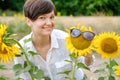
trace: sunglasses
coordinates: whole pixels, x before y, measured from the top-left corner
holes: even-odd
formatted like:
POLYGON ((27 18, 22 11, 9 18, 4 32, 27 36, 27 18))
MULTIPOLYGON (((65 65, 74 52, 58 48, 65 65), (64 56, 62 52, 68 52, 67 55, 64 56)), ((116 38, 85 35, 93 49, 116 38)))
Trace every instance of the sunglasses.
POLYGON ((70 34, 72 37, 79 37, 81 34, 85 40, 92 40, 94 38, 95 34, 95 33, 88 31, 82 32, 78 29, 71 29, 70 34))

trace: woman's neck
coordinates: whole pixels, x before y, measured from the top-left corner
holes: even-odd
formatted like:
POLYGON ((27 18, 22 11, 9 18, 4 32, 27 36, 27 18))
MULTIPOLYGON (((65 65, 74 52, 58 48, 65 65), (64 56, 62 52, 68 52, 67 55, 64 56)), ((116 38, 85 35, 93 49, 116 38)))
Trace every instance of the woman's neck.
POLYGON ((40 54, 43 59, 46 60, 46 56, 48 51, 50 48, 51 44, 51 40, 50 36, 38 36, 40 37, 32 35, 32 38, 33 44, 35 48, 40 54))
POLYGON ((50 36, 38 36, 32 35, 32 40, 34 45, 36 46, 43 47, 49 45, 50 45, 51 41, 51 40, 50 36))

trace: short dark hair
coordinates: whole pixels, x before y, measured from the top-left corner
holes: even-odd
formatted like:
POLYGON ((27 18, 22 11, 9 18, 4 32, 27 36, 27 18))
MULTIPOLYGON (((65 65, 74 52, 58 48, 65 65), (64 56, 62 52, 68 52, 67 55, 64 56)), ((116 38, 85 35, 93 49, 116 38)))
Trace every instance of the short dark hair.
POLYGON ((24 5, 24 13, 25 17, 27 17, 32 20, 34 21, 35 20, 41 15, 49 13, 50 13, 53 9, 55 13, 55 7, 51 0, 27 0, 24 5))

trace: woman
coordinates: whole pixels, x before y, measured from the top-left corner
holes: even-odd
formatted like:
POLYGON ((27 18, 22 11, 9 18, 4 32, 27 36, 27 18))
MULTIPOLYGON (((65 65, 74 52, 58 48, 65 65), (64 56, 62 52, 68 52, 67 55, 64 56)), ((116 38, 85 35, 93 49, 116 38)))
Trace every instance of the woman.
MULTIPOLYGON (((67 80, 63 77, 66 75, 60 74, 56 74, 59 72, 71 69, 71 65, 63 60, 70 59, 68 50, 66 49, 65 42, 65 38, 67 35, 68 34, 60 30, 54 29, 55 8, 54 4, 49 0, 27 0, 24 6, 24 13, 26 18, 26 22, 31 29, 32 30, 30 34, 26 36, 22 39, 20 41, 21 46, 31 51, 38 52, 41 54, 39 55, 32 56, 29 54, 27 54, 29 59, 33 64, 37 66, 45 72, 45 76, 49 77, 52 80, 67 80), (30 41, 26 43, 24 41, 31 38, 31 41, 30 41)), ((84 62, 88 65, 90 65, 92 61, 92 55, 88 55, 85 57, 81 57, 80 60, 84 62)), ((78 69, 77 73, 76 74, 76 79, 78 80, 82 80, 84 76, 84 75, 81 69, 78 69)), ((27 73, 23 73, 19 76, 25 80, 31 80, 29 74, 27 73)), ((22 63, 24 63, 24 59, 21 57, 16 57, 14 61, 15 61, 15 64, 22 63)))

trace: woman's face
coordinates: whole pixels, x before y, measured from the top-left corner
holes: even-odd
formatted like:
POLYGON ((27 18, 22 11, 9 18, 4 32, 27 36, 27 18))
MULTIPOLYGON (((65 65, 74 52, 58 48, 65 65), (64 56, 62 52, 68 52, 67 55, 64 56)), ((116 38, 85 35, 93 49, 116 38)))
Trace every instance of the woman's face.
POLYGON ((50 34, 52 31, 54 27, 54 16, 55 18, 54 10, 50 12, 51 13, 40 15, 35 21, 31 21, 31 28, 34 35, 38 35, 39 37, 39 35, 43 36, 50 35, 50 34))

